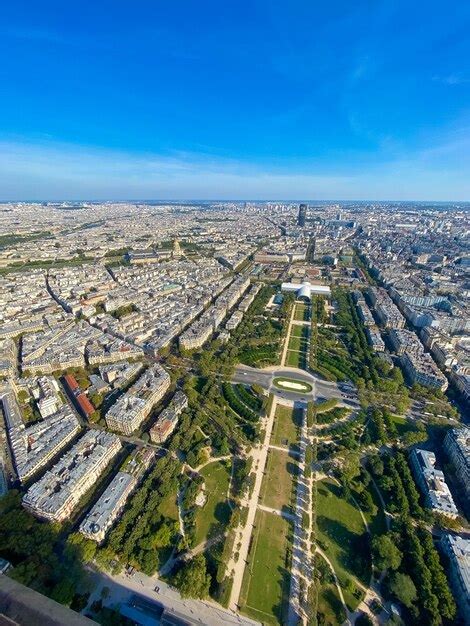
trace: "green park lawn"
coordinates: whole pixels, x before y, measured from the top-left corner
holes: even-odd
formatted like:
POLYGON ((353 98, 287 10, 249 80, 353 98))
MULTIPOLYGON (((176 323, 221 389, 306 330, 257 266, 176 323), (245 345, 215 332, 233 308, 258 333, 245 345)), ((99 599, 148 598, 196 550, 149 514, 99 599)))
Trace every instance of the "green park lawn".
POLYGON ((305 353, 303 353, 296 351, 288 350, 287 353, 286 360, 285 364, 290 367, 300 368, 301 369, 305 369, 306 365, 306 357, 305 353))
POLYGON ((391 414, 391 419, 397 429, 398 437, 402 437, 409 432, 415 432, 418 430, 415 424, 410 420, 404 417, 395 414, 391 414))
POLYGON ((309 332, 309 328, 306 326, 294 325, 294 323, 291 327, 290 337, 296 337, 306 339, 308 339, 309 332))
POLYGON ((317 516, 317 523, 319 544, 331 562, 340 582, 346 603, 351 610, 355 609, 363 595, 358 598, 353 593, 358 581, 368 587, 371 571, 371 558, 366 539, 366 529, 357 507, 350 501, 343 499, 342 488, 331 480, 323 480, 318 483, 317 516))
POLYGON ((165 517, 172 520, 178 521, 178 511, 175 492, 170 492, 162 501, 159 508, 159 512, 165 517))
POLYGON ((227 499, 227 493, 230 477, 230 467, 226 462, 221 461, 207 464, 200 472, 205 482, 205 493, 207 497, 206 503, 198 511, 196 515, 195 522, 196 527, 195 536, 196 545, 204 541, 218 532, 222 532, 230 517, 230 509, 227 499))
POLYGON ((301 409, 294 409, 294 407, 290 407, 278 404, 275 413, 275 419, 271 439, 271 443, 274 445, 290 446, 295 444, 298 442, 299 434, 299 430, 301 422, 301 409))
POLYGON ((268 455, 265 474, 261 489, 261 503, 265 506, 275 509, 285 511, 290 507, 294 485, 295 478, 298 472, 298 466, 296 460, 291 457, 288 452, 281 451, 276 449, 270 449, 268 455))
POLYGON ((327 583, 320 586, 318 597, 318 611, 321 621, 319 622, 325 626, 336 626, 343 623, 345 621, 346 617, 345 611, 338 592, 336 585, 332 583, 327 583))
POLYGON ((294 305, 296 306, 294 315, 294 319, 297 321, 309 321, 310 319, 310 308, 308 305, 302 304, 298 304, 294 305))
POLYGON ((289 350, 295 350, 304 352, 307 351, 308 347, 308 339, 298 337, 290 335, 289 344, 288 346, 289 350))
POLYGON ((247 564, 244 575, 240 597, 241 612, 265 624, 284 624, 285 611, 288 602, 290 579, 289 564, 286 564, 287 554, 287 549, 291 540, 291 532, 290 523, 283 518, 274 514, 258 510, 255 520, 255 528, 247 564))

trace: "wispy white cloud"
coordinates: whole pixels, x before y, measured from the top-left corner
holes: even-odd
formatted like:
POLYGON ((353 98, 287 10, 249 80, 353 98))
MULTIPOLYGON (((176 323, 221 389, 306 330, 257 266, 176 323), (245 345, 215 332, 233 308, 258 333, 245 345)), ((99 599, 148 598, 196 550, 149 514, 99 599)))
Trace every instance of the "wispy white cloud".
POLYGON ((470 177, 464 168, 437 168, 436 163, 442 154, 460 150, 462 146, 456 143, 392 160, 356 168, 352 156, 350 169, 343 167, 325 169, 307 165, 294 169, 254 165, 233 160, 216 158, 208 154, 181 153, 165 156, 150 154, 139 154, 43 141, 34 144, 17 140, 0 141, 0 199, 114 199, 137 198, 173 199, 208 198, 233 199, 288 199, 297 198, 320 199, 406 199, 462 200, 470 199, 470 177))
POLYGON ((437 75, 433 76, 432 80, 450 86, 466 84, 470 83, 470 77, 465 76, 459 73, 451 73, 447 75, 437 75))
POLYGON ((372 60, 370 56, 366 55, 358 58, 349 75, 349 80, 354 83, 371 76, 375 70, 375 64, 372 60))

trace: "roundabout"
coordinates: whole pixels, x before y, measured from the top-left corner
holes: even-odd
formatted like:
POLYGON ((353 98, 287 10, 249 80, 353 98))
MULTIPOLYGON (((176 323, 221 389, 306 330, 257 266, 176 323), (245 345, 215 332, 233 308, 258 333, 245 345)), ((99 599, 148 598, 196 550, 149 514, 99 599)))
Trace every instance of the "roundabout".
POLYGON ((273 385, 278 388, 287 391, 293 391, 299 393, 303 393, 308 394, 313 391, 313 387, 310 383, 303 380, 294 379, 285 377, 275 377, 273 380, 273 385))

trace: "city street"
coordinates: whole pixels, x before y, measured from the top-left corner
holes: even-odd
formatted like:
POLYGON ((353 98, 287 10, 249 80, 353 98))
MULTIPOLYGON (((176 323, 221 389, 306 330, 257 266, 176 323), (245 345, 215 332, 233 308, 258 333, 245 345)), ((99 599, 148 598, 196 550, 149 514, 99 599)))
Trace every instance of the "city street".
POLYGON ((258 369, 248 366, 239 364, 236 368, 232 381, 238 383, 249 385, 259 385, 278 398, 286 399, 292 401, 307 401, 321 398, 328 399, 335 398, 352 407, 356 406, 357 402, 348 397, 349 394, 342 391, 336 383, 324 380, 306 371, 290 367, 276 366, 263 369, 258 369), (274 379, 280 377, 284 377, 302 382, 305 382, 313 386, 314 391, 307 393, 300 393, 295 391, 284 389, 280 389, 273 384, 274 379))
POLYGON ((115 576, 101 572, 93 572, 96 583, 94 590, 89 599, 88 608, 95 601, 101 598, 101 592, 104 587, 109 588, 109 593, 103 601, 104 606, 115 606, 121 604, 127 604, 135 594, 147 600, 162 604, 169 612, 175 612, 193 621, 209 626, 218 626, 222 624, 242 626, 255 626, 258 622, 224 609, 219 605, 206 601, 183 599, 177 591, 155 576, 149 577, 142 573, 137 571, 131 576, 125 573, 115 576))

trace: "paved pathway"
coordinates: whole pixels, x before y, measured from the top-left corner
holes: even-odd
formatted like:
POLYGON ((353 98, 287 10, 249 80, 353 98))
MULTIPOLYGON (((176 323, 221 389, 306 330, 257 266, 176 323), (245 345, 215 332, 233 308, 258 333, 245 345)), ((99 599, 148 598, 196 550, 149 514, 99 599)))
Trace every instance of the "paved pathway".
POLYGON ((294 527, 292 550, 291 577, 290 592, 287 622, 288 626, 296 626, 303 618, 300 594, 300 581, 303 577, 308 584, 312 577, 311 560, 306 552, 304 542, 308 540, 311 508, 311 498, 310 479, 305 478, 305 457, 307 446, 309 444, 306 421, 306 408, 303 412, 300 439, 300 445, 299 474, 296 486, 296 497, 294 527), (309 527, 305 530, 303 520, 305 512, 309 517, 309 527))
POLYGON ((270 449, 277 450, 288 454, 291 456, 300 456, 300 452, 297 450, 291 447, 275 445, 270 443, 269 448, 270 449))
POLYGON ((260 504, 258 504, 258 509, 282 517, 287 520, 289 521, 293 521, 295 520, 295 516, 292 512, 284 511, 270 507, 260 504))
POLYGON ((284 366, 285 364, 290 337, 291 331, 291 327, 293 323, 294 319, 296 306, 294 302, 292 309, 292 310, 290 319, 285 339, 284 344, 281 360, 281 365, 284 366))
POLYGON ((170 573, 177 562, 190 560, 195 556, 204 552, 210 547, 222 541, 225 537, 225 533, 221 533, 199 544, 193 548, 180 554, 174 558, 172 557, 165 563, 157 574, 162 577, 170 573))
POLYGON ((236 530, 236 534, 240 533, 240 538, 236 540, 237 544, 241 544, 238 550, 239 557, 236 563, 232 556, 227 566, 227 572, 233 572, 233 582, 229 602, 229 608, 234 611, 238 610, 239 599, 250 543, 263 477, 265 469, 277 403, 274 397, 269 415, 264 420, 265 435, 263 443, 254 448, 251 453, 253 460, 253 468, 255 472, 255 482, 251 496, 248 502, 242 504, 248 506, 247 520, 245 526, 236 530))
POLYGON ((342 590, 335 570, 332 563, 329 558, 321 548, 317 546, 316 551, 328 564, 332 572, 340 599, 342 603, 347 616, 346 621, 347 624, 351 624, 350 617, 350 612, 346 604, 342 590))

